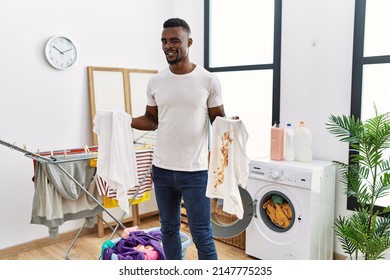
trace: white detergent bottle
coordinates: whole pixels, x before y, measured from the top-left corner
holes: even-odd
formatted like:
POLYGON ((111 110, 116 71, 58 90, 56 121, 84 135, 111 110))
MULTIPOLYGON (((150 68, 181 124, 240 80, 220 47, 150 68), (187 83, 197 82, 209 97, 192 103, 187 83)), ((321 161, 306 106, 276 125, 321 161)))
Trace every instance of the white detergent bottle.
POLYGON ((299 126, 295 129, 294 134, 295 159, 295 160, 305 162, 311 162, 312 160, 312 137, 311 132, 307 126, 306 127, 304 121, 300 121, 299 126))
POLYGON ((285 158, 283 158, 287 161, 293 161, 295 160, 295 156, 294 137, 294 130, 291 124, 292 123, 287 123, 285 130, 285 158))

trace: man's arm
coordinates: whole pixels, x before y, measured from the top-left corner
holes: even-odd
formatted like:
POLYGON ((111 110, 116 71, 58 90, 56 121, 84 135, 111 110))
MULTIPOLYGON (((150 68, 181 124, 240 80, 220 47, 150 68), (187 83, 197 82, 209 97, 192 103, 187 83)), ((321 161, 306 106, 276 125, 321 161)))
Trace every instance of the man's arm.
POLYGON ((141 116, 132 119, 131 127, 140 130, 156 130, 158 126, 158 107, 156 106, 146 106, 145 114, 141 116))
POLYGON ((224 117, 225 117, 224 106, 222 105, 220 106, 219 106, 207 109, 209 110, 209 116, 211 124, 212 124, 217 116, 224 117))

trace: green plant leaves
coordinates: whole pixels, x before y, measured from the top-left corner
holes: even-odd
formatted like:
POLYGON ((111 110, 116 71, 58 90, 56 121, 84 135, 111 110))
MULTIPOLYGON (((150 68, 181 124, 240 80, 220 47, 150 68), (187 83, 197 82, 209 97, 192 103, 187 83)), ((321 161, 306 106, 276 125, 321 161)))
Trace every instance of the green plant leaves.
POLYGON ((335 221, 334 226, 335 232, 345 253, 349 255, 351 259, 356 259, 360 253, 367 259, 378 259, 384 257, 384 251, 390 248, 390 220, 389 216, 378 216, 386 213, 390 213, 390 206, 384 208, 381 214, 374 208, 378 199, 390 194, 390 162, 389 157, 385 152, 390 146, 390 113, 378 114, 375 107, 376 116, 363 122, 353 116, 344 115, 340 116, 331 115, 327 124, 327 129, 341 141, 349 143, 350 153, 349 162, 345 163, 334 161, 340 171, 340 180, 346 187, 346 194, 356 198, 360 206, 350 216, 346 217, 339 216, 335 221))

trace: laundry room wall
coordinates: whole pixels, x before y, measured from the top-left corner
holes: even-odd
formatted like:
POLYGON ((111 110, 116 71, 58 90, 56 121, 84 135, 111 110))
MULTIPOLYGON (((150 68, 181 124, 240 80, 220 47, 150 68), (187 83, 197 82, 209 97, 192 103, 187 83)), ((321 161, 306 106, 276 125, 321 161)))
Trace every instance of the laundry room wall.
MULTIPOLYGON (((348 144, 340 142, 326 130, 326 124, 330 115, 350 114, 353 41, 354 15, 355 0, 346 0, 342 1, 334 0, 298 0, 290 1, 283 1, 282 45, 281 66, 281 121, 284 126, 288 121, 296 125, 303 120, 312 132, 313 148, 313 158, 330 161, 335 160, 348 163, 348 144)), ((346 209, 347 199, 345 193, 345 186, 336 177, 335 216, 349 215, 350 211, 346 209)), ((336 254, 344 255, 341 245, 335 236, 334 250, 336 254)), ((390 249, 386 253, 386 259, 390 259, 390 249)))

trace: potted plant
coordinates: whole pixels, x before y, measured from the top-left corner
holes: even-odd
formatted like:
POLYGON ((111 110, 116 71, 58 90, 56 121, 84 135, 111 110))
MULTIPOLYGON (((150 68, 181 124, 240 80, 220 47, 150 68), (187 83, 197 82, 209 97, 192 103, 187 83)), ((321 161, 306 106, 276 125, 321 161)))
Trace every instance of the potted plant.
POLYGON ((335 219, 334 227, 335 233, 349 259, 362 259, 369 260, 385 258, 385 251, 390 248, 390 206, 381 208, 375 206, 378 199, 385 196, 390 195, 390 160, 388 152, 390 148, 390 112, 379 115, 375 107, 375 116, 370 119, 363 121, 353 116, 344 115, 340 116, 331 115, 327 124, 327 129, 341 141, 349 143, 350 150, 349 163, 334 161, 340 172, 341 181, 346 187, 346 196, 355 198, 358 206, 348 217, 340 216, 335 219))

